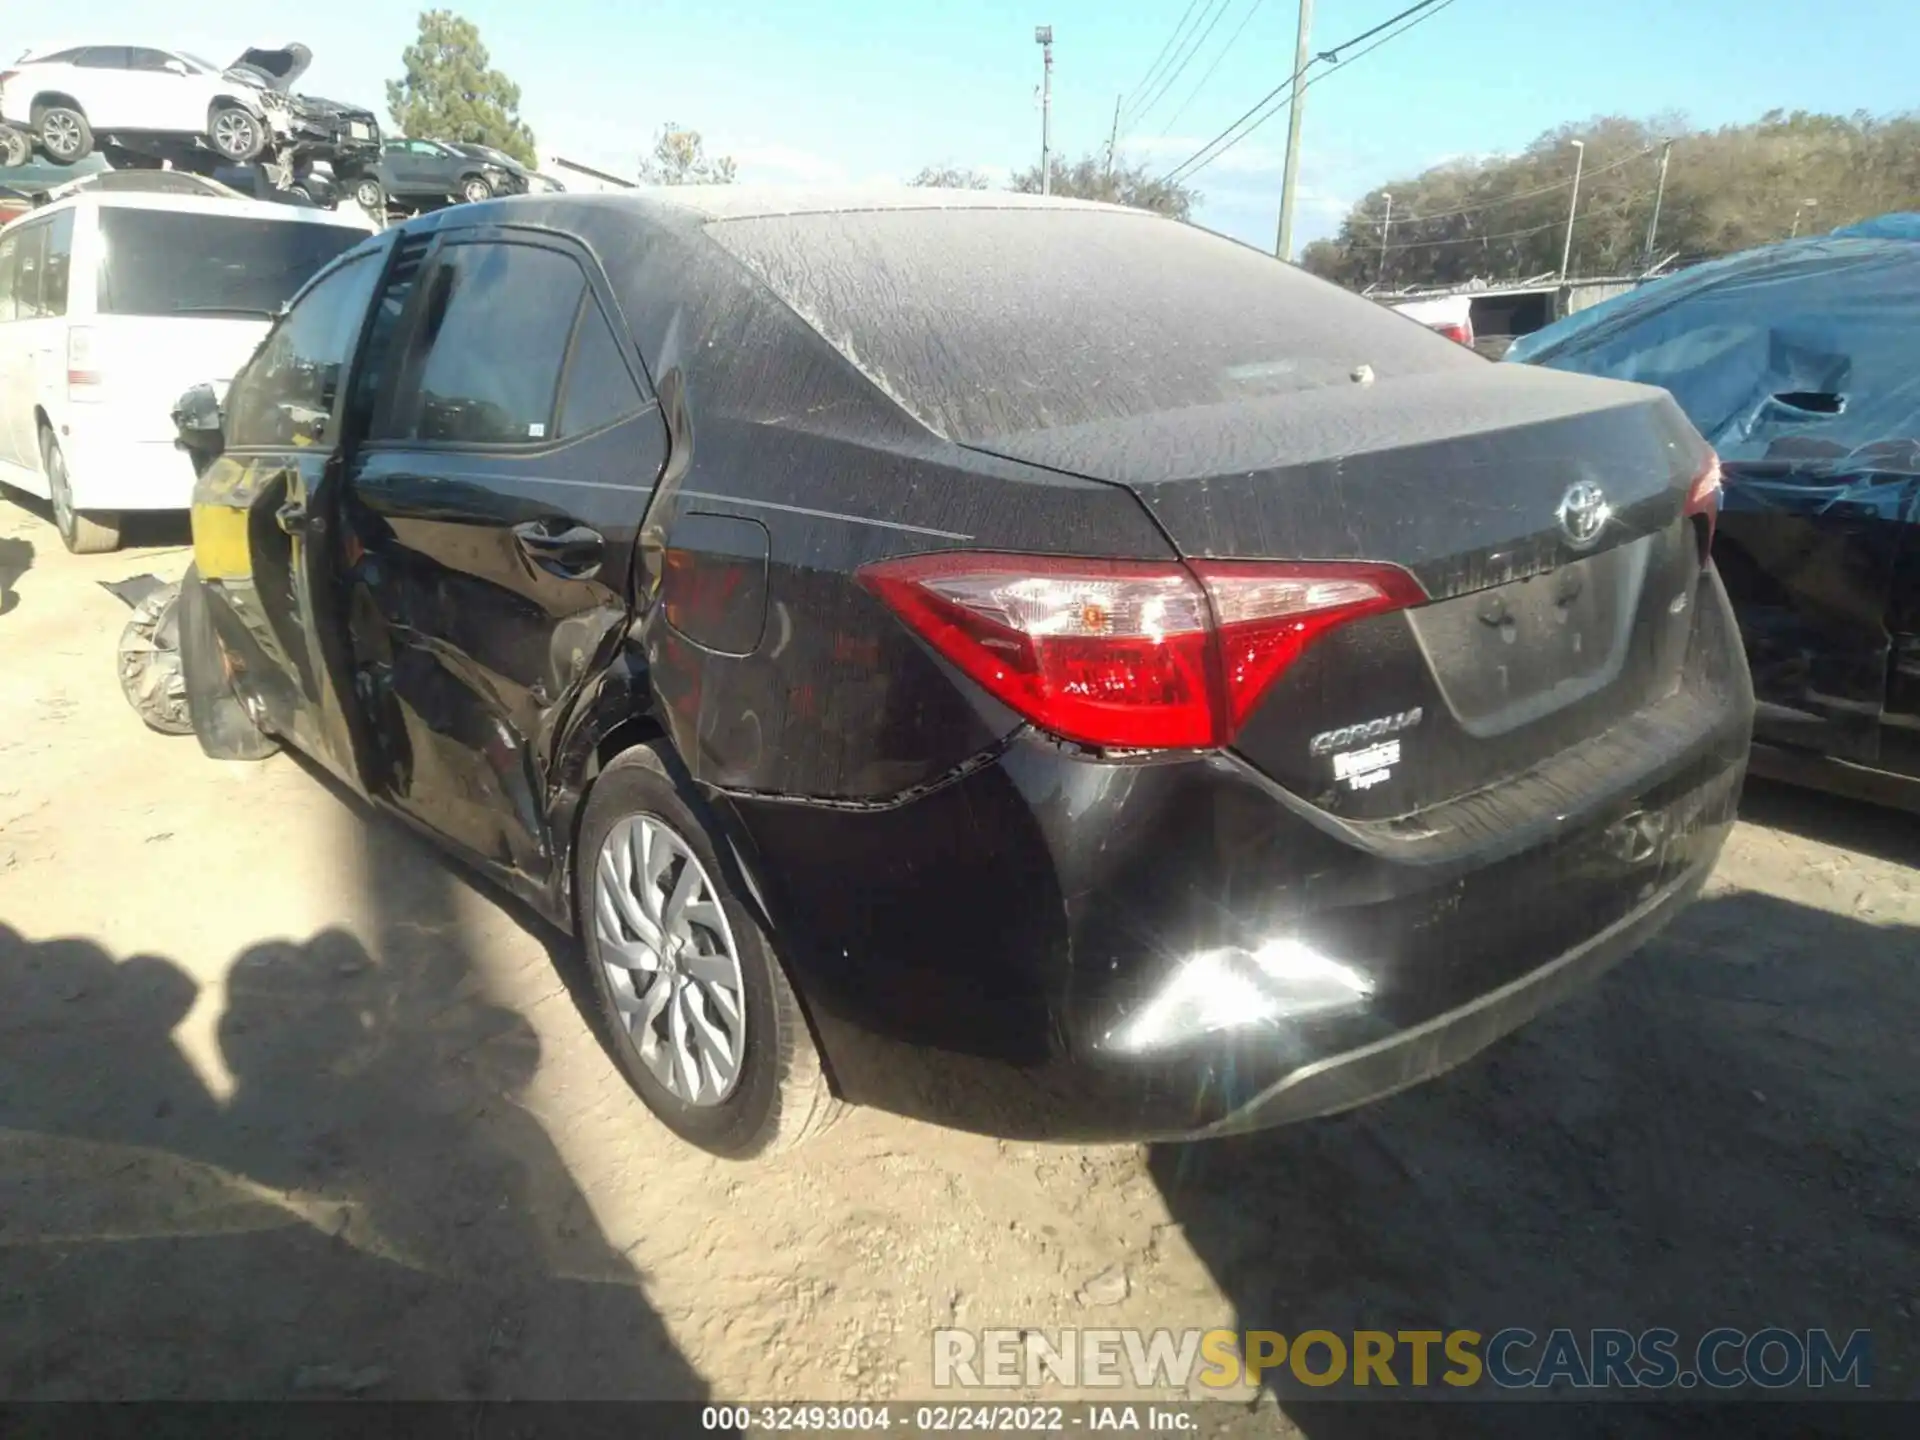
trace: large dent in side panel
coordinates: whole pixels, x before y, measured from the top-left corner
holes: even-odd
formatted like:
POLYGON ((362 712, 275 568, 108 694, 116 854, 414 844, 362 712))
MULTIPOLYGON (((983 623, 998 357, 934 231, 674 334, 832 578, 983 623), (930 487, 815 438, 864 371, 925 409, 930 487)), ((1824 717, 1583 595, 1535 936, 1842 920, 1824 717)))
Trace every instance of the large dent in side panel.
POLYGON ((1169 547, 1134 497, 1120 488, 972 454, 930 435, 716 247, 697 237, 668 236, 645 252, 622 293, 630 324, 649 357, 670 437, 670 457, 640 535, 636 639, 645 654, 653 710, 697 781, 714 788, 836 803, 875 804, 927 787, 1001 744, 1019 725, 1017 718, 956 677, 852 577, 861 565, 902 554, 952 548, 1038 549, 1126 556, 1165 556, 1169 547), (750 654, 708 649, 666 624, 660 603, 669 549, 698 543, 700 525, 682 530, 682 518, 694 514, 753 523, 767 532, 766 621, 750 654))

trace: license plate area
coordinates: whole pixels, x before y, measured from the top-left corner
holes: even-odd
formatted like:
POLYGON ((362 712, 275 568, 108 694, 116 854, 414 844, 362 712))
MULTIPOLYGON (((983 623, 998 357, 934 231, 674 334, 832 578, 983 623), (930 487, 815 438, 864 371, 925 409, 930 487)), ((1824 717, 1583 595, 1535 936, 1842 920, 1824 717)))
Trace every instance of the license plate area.
POLYGON ((1409 620, 1436 682, 1461 728, 1478 739, 1500 735, 1581 700, 1613 683, 1624 667, 1657 536, 1648 535, 1549 572, 1412 611, 1409 620))

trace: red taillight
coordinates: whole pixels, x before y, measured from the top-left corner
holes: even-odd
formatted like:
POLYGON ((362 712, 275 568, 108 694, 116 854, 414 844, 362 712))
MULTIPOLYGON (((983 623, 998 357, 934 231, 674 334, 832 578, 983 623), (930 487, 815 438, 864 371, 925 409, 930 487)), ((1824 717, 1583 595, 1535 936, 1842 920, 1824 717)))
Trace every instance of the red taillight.
POLYGON ((1471 347, 1475 341, 1470 322, 1455 324, 1443 324, 1432 327, 1441 335, 1461 345, 1471 347))
POLYGON ((1709 558, 1721 502, 1723 477, 1717 456, 1710 452, 1707 461, 1693 481, 1684 509, 1686 516, 1698 518, 1701 523, 1701 552, 1703 563, 1709 558))
POLYGON ((1321 633, 1363 616, 1422 603, 1426 597, 1412 576, 1397 567, 1365 564, 1167 563, 944 553, 885 562, 864 568, 858 578, 934 649, 1005 704, 1041 728, 1074 741, 1111 748, 1197 748, 1228 744, 1267 688, 1321 633))
POLYGON ((68 398, 72 403, 99 400, 103 377, 95 344, 95 334, 91 328, 77 325, 70 328, 67 335, 67 374, 68 398))

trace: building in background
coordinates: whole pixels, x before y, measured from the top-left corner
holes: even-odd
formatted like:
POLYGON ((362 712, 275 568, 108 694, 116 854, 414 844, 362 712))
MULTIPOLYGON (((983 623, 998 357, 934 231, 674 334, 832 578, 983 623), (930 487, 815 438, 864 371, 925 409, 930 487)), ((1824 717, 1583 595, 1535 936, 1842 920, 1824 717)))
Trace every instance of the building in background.
POLYGON ((546 154, 541 157, 540 171, 563 183, 569 193, 611 193, 635 187, 635 182, 554 154, 546 154))

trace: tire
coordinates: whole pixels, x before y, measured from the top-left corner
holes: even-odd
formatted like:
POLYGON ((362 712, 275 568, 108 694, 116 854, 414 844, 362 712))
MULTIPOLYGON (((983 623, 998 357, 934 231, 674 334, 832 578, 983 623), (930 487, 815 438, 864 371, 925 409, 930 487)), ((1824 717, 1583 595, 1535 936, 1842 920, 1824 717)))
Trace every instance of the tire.
POLYGON ((242 106, 235 105, 216 105, 210 112, 208 126, 208 140, 215 152, 230 163, 243 164, 251 162, 266 148, 268 138, 265 123, 242 106))
POLYGON ((386 217, 387 197, 384 188, 378 180, 371 177, 364 177, 354 182, 352 193, 354 201, 371 216, 377 219, 386 217))
POLYGON ((204 753, 217 760, 249 761, 267 759, 281 748, 275 740, 261 731, 236 695, 225 654, 218 640, 206 591, 195 566, 190 566, 182 579, 176 611, 180 660, 191 727, 204 753))
POLYGON ((26 165, 32 159, 32 140, 28 135, 10 126, 0 124, 0 167, 14 168, 26 165))
POLYGON ((178 643, 178 612, 179 586, 173 584, 156 591, 138 604, 123 630, 118 651, 120 682, 125 696, 148 728, 167 735, 193 734, 178 643))
POLYGON ((74 508, 70 482, 63 453, 51 430, 43 425, 40 434, 43 472, 47 479, 57 529, 68 552, 79 555, 109 553, 119 548, 121 537, 121 517, 117 512, 95 511, 83 513, 74 508))
POLYGON ((48 106, 39 111, 34 120, 35 137, 48 160, 58 166, 70 166, 84 159, 94 149, 94 135, 84 114, 77 107, 62 104, 48 106))
POLYGON ((642 1102, 677 1136, 720 1157, 742 1159, 778 1153, 827 1128, 845 1107, 834 1097, 803 1012, 765 933, 720 862, 703 809, 675 779, 661 744, 624 751, 601 773, 589 796, 574 862, 577 930, 613 1053, 642 1102), (720 1048, 733 1054, 733 1079, 716 1084, 721 1066, 693 1061, 699 1095, 689 1099, 688 1071, 673 1042, 675 1028, 705 1057, 715 1051, 694 1045, 700 1030, 721 1036, 720 1048), (672 908, 665 891, 687 884, 675 958, 664 963, 628 915, 653 925, 672 908), (658 871, 659 886, 645 884, 637 857, 643 842, 658 871), (630 960, 652 959, 653 967, 616 963, 609 924, 630 960), (726 991, 737 1001, 730 1015, 722 999, 726 991), (653 1061, 642 1052, 651 1031, 653 1061), (688 882, 689 861, 699 867, 688 882))
POLYGON ((490 183, 483 176, 471 176, 462 181, 460 192, 463 201, 467 203, 478 203, 492 198, 494 191, 490 183))

